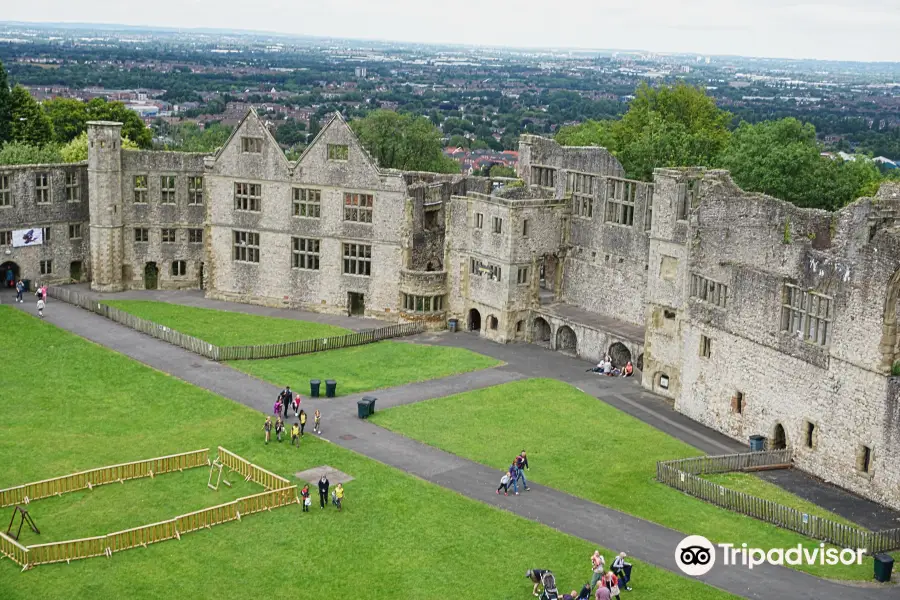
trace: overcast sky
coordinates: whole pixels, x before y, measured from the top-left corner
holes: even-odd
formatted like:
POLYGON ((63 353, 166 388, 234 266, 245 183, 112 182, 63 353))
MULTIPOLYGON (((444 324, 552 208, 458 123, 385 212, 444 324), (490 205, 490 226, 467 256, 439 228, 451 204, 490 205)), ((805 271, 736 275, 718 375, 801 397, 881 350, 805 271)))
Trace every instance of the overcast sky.
POLYGON ((0 19, 12 21, 41 21, 261 30, 300 34, 403 41, 529 47, 607 48, 773 57, 900 61, 900 0, 549 0, 453 0, 442 2, 423 0, 214 0, 36 0, 20 1, 4 0, 0 19))

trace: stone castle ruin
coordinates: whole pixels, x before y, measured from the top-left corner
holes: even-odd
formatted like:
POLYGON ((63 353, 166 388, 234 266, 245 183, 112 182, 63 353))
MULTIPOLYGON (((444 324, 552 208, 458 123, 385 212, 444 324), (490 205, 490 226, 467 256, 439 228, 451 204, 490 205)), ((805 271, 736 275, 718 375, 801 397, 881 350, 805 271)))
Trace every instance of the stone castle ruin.
POLYGON ((87 163, 0 167, 0 270, 43 283, 89 281, 95 290, 202 288, 212 298, 299 309, 365 315, 445 327, 450 318, 492 340, 530 342, 595 361, 609 352, 618 366, 631 359, 642 372, 642 386, 671 400, 677 410, 738 440, 762 433, 773 447, 791 446, 798 467, 892 507, 900 509, 900 377, 900 345, 897 301, 900 290, 900 186, 885 184, 874 198, 863 198, 835 213, 799 208, 774 198, 739 190, 725 170, 657 169, 653 183, 626 180, 620 163, 603 148, 562 147, 547 138, 522 136, 518 181, 380 169, 339 115, 331 119, 296 163, 290 162, 252 110, 216 155, 122 150, 119 123, 90 122, 87 163), (13 231, 41 229, 42 244, 14 245, 13 231))

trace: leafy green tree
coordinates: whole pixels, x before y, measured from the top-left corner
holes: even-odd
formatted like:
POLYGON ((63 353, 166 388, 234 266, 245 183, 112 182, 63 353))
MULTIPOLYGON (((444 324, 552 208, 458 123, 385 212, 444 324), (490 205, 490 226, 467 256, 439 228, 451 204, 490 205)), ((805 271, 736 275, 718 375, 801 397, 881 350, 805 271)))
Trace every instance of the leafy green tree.
POLYGON ((87 104, 77 99, 59 97, 44 102, 42 106, 45 112, 53 124, 55 141, 62 143, 67 143, 86 131, 86 122, 88 121, 87 104))
POLYGON ((454 135, 449 138, 448 144, 452 147, 458 147, 468 149, 471 143, 469 139, 461 135, 454 135))
POLYGON ((380 109, 372 112, 365 118, 353 121, 351 125, 363 145, 375 158, 382 167, 416 171, 427 171, 443 173, 459 172, 459 163, 445 156, 442 151, 441 132, 427 118, 380 109))
POLYGON ((58 146, 52 143, 40 146, 19 142, 6 142, 0 149, 0 165, 46 164, 51 164, 63 162, 58 146))
POLYGON ((113 121, 123 123, 122 135, 133 141, 141 148, 148 149, 152 147, 153 132, 146 126, 137 113, 129 109, 122 102, 109 102, 100 98, 94 98, 88 102, 86 108, 88 120, 113 121))
POLYGON ((791 118, 774 121, 764 121, 753 125, 743 122, 734 133, 729 147, 722 157, 722 165, 729 169, 735 182, 745 190, 765 193, 804 207, 836 210, 852 201, 859 196, 874 193, 880 180, 880 174, 874 162, 863 157, 850 161, 822 157, 814 126, 791 118))
POLYGON ((505 177, 514 178, 518 177, 515 169, 502 165, 496 164, 491 167, 489 172, 491 177, 505 177))
POLYGON ((0 145, 11 140, 11 128, 12 122, 10 90, 8 80, 7 73, 1 61, 0 62, 0 145))
MULTIPOLYGON (((63 162, 70 163, 85 161, 88 159, 88 141, 87 132, 85 131, 66 144, 59 148, 59 153, 63 162)), ((122 138, 121 149, 139 149, 137 145, 127 138, 122 138)))
POLYGON ((305 143, 307 134, 305 122, 291 120, 281 125, 276 129, 275 136, 276 141, 286 146, 293 146, 299 143, 305 143))
POLYGON ((44 113, 41 107, 24 87, 18 85, 13 88, 10 95, 12 122, 11 132, 13 140, 37 146, 47 144, 53 140, 53 127, 51 121, 44 113))

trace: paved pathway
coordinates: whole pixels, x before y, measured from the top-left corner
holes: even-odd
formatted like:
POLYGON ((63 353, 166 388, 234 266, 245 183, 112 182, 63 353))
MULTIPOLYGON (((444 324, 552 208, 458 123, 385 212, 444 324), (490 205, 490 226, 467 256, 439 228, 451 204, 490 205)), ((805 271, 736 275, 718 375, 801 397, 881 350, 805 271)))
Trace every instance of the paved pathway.
MULTIPOLYGON (((678 573, 673 551, 684 534, 534 483, 533 491, 514 497, 501 497, 493 493, 501 472, 398 435, 355 417, 356 395, 328 400, 307 398, 303 405, 310 413, 318 407, 323 410, 323 437, 339 445, 467 496, 605 547, 625 550, 638 559, 678 573)), ((279 388, 225 366, 212 362, 83 310, 52 300, 46 312, 48 322, 194 384, 267 413, 279 388)), ((789 598, 799 600, 878 599, 898 596, 896 590, 887 588, 853 587, 823 580, 786 568, 765 566, 751 570, 738 568, 716 568, 701 579, 710 584, 745 598, 789 598)), ((379 400, 376 408, 409 402, 459 390, 482 387, 516 379, 524 375, 509 366, 419 384, 413 384, 373 393, 379 400)), ((621 393, 623 404, 637 410, 640 403, 621 393)), ((551 364, 560 360, 552 353, 545 353, 544 360, 551 364)), ((17 306, 30 313, 34 312, 33 302, 17 306)), ((628 383, 620 380, 608 384, 617 386, 628 383)), ((680 425, 676 419, 671 419, 670 427, 680 425)), ((703 441, 705 434, 697 433, 698 441, 703 441)), ((704 443, 718 443, 712 436, 704 443)))

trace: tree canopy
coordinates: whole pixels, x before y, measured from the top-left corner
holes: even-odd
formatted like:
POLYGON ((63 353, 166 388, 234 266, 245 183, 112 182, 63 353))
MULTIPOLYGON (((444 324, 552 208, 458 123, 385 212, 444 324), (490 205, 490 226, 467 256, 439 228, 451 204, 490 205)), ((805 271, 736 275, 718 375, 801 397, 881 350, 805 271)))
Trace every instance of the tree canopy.
POLYGON ((120 102, 108 102, 101 98, 95 98, 86 103, 75 99, 55 98, 44 102, 43 109, 53 123, 56 142, 67 143, 86 130, 88 120, 123 122, 122 136, 133 141, 141 148, 151 148, 153 135, 152 131, 144 124, 139 115, 120 102))
POLYGON ((7 73, 3 64, 0 60, 0 145, 11 140, 11 101, 7 73))
MULTIPOLYGON (((85 161, 88 159, 88 141, 87 132, 83 132, 75 138, 58 149, 63 162, 70 163, 85 161)), ((138 149, 137 144, 127 138, 122 138, 121 148, 126 150, 131 149, 138 149)))
POLYGON ((367 117, 350 122, 362 144, 378 162, 381 167, 415 171, 428 171, 442 173, 452 173, 459 172, 459 163, 443 154, 441 140, 441 132, 425 117, 397 113, 389 110, 380 109, 370 113, 367 117))
POLYGON ((0 165, 46 164, 53 164, 63 162, 58 146, 55 144, 47 144, 43 146, 33 145, 21 142, 7 142, 0 147, 0 165))
POLYGON ((10 93, 11 119, 11 136, 12 140, 39 146, 51 142, 53 138, 53 125, 40 106, 23 86, 17 84, 10 93))

